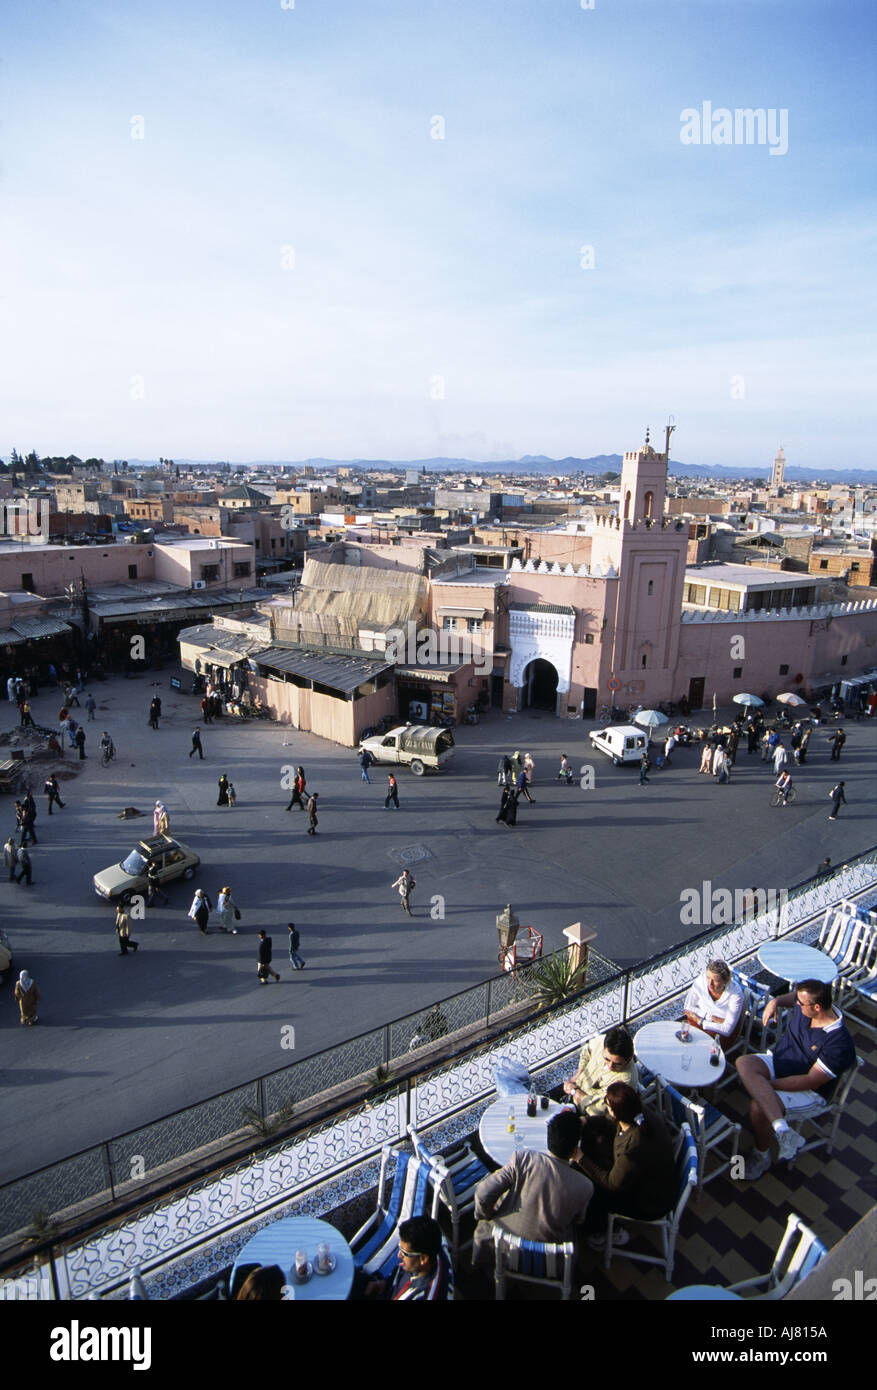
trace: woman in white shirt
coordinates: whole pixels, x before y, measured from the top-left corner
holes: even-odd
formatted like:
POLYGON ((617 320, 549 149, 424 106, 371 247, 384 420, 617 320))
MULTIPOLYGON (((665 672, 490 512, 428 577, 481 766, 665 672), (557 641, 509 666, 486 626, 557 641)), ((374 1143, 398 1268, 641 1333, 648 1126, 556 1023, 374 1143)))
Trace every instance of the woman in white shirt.
POLYGON ((724 961, 716 960, 708 964, 703 975, 699 977, 691 987, 685 999, 684 1010, 689 1024, 720 1040, 721 1046, 725 1049, 735 1040, 741 1024, 744 1001, 744 994, 741 986, 733 977, 731 969, 724 961))

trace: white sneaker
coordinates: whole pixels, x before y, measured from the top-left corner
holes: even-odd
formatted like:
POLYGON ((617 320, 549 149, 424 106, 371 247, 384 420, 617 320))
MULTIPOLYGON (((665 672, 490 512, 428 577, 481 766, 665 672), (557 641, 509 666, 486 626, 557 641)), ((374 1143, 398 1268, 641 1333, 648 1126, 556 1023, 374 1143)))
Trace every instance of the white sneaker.
POLYGON ((799 1150, 804 1147, 805 1141, 801 1135, 790 1128, 777 1133, 777 1138, 779 1150, 779 1159, 784 1160, 793 1159, 799 1150))
POLYGON ((755 1149, 746 1160, 744 1174, 745 1181, 757 1181, 767 1172, 771 1165, 769 1153, 761 1153, 755 1149))

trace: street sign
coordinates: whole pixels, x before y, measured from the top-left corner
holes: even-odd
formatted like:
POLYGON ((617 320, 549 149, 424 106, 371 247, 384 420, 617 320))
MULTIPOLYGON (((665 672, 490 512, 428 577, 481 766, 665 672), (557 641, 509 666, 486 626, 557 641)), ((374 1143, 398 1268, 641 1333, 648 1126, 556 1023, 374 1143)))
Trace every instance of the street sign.
POLYGON ((613 677, 608 680, 607 685, 608 690, 613 693, 617 692, 620 688, 620 681, 616 678, 613 677))

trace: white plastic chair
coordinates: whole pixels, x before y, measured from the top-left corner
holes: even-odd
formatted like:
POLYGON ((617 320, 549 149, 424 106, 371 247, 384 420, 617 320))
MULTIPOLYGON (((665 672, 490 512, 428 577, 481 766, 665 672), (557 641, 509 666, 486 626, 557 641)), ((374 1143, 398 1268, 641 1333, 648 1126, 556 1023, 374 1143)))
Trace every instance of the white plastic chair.
POLYGON ((839 1125, 847 1100, 850 1089, 864 1063, 862 1059, 857 1056, 855 1065, 850 1067, 839 1079, 833 1097, 827 1101, 814 1092, 814 1102, 810 1106, 787 1110, 785 1118, 789 1126, 804 1138, 803 1127, 808 1124, 815 1133, 789 1162, 791 1166, 803 1154, 825 1145, 827 1154, 832 1154, 839 1125))
POLYGON ((658 1080, 660 1110, 665 1121, 671 1129, 678 1132, 685 1123, 689 1124, 698 1151, 698 1195, 704 1186, 730 1169, 738 1153, 742 1125, 728 1118, 714 1106, 706 1102, 697 1103, 683 1095, 660 1076, 658 1080), (705 1170, 707 1153, 712 1153, 719 1161, 707 1175, 705 1170), (728 1152, 722 1150, 729 1141, 731 1146, 728 1152))
POLYGON ((506 1280, 513 1279, 536 1284, 560 1286, 562 1300, 570 1300, 575 1262, 575 1247, 571 1241, 560 1244, 530 1241, 494 1226, 495 1278, 496 1300, 504 1300, 506 1280))
POLYGON ((791 1213, 788 1218, 785 1232, 777 1249, 771 1269, 767 1274, 740 1281, 728 1286, 729 1291, 737 1293, 766 1286, 765 1291, 755 1297, 773 1300, 783 1299, 791 1290, 817 1266, 827 1253, 827 1249, 797 1214, 791 1213))
POLYGON ((433 1166, 439 1201, 449 1213, 452 1225, 452 1249, 455 1255, 459 1247, 459 1230, 461 1217, 474 1211, 476 1186, 490 1172, 466 1140, 444 1152, 436 1155, 429 1151, 413 1126, 408 1124, 408 1132, 417 1156, 433 1166))

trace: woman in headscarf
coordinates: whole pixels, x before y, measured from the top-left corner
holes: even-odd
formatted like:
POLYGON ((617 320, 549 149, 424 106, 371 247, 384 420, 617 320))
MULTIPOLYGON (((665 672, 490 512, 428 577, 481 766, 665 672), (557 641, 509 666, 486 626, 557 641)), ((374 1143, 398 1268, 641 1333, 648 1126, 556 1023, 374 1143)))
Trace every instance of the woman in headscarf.
POLYGON ((153 814, 154 836, 169 834, 169 820, 167 809, 161 801, 156 801, 153 814))
POLYGON ((228 790, 229 786, 228 780, 226 774, 222 773, 218 780, 218 795, 217 806, 228 806, 229 802, 228 790))
POLYGON ((207 924, 212 905, 208 896, 202 889, 197 889, 188 914, 189 918, 195 921, 201 934, 207 934, 207 924))
POLYGON ((235 923, 239 915, 239 910, 233 900, 230 886, 221 888, 218 898, 216 911, 220 919, 220 931, 229 934, 237 934, 235 923))
POLYGON ((21 1025, 33 1026, 38 1020, 37 1007, 41 997, 38 989, 33 980, 26 971, 22 970, 14 991, 15 1000, 19 1004, 21 1025))

